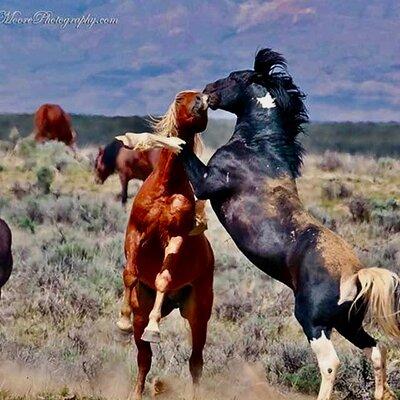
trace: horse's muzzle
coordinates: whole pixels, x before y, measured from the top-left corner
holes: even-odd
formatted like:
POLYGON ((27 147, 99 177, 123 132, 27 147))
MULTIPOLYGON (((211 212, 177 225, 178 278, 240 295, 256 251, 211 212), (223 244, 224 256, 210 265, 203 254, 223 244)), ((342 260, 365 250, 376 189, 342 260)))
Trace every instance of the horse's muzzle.
POLYGON ((208 107, 212 109, 212 110, 216 110, 217 109, 220 102, 220 99, 217 93, 215 92, 211 92, 213 93, 208 94, 208 100, 207 98, 208 106, 208 107))

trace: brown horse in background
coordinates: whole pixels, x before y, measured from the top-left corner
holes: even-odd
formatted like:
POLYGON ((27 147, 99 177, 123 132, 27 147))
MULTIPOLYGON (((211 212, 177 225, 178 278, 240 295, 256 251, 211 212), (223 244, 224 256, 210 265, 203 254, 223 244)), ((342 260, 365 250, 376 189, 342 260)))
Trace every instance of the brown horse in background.
MULTIPOLYGON (((192 334, 192 352, 189 362, 193 383, 194 397, 203 367, 203 350, 206 340, 207 326, 211 313, 213 298, 213 284, 214 256, 210 245, 204 234, 189 236, 195 217, 195 201, 194 194, 181 161, 178 156, 169 150, 163 148, 157 166, 141 187, 135 198, 127 228, 125 244, 126 266, 123 274, 125 287, 124 302, 121 312, 122 316, 119 322, 123 325, 129 324, 132 311, 134 336, 138 352, 138 374, 134 394, 135 400, 141 400, 146 377, 151 367, 152 352, 150 342, 160 342, 159 321, 175 308, 179 308, 182 316, 188 320, 192 334)), ((207 124, 207 109, 206 96, 196 92, 180 92, 167 113, 155 126, 155 132, 165 135, 177 136, 187 142, 187 146, 193 149, 197 140, 197 134, 205 129, 207 124)))
POLYGON ((58 105, 52 104, 42 104, 35 113, 34 121, 35 131, 35 140, 38 142, 42 142, 52 140, 60 141, 75 149, 76 143, 76 133, 72 128, 70 116, 58 105))
POLYGON ((95 171, 96 183, 103 184, 110 175, 116 172, 118 173, 122 189, 121 194, 121 200, 122 204, 126 204, 128 195, 128 185, 130 180, 137 179, 144 181, 150 174, 158 161, 160 153, 160 149, 152 149, 148 151, 140 151, 126 148, 120 141, 115 139, 105 147, 100 147, 95 162, 95 171))

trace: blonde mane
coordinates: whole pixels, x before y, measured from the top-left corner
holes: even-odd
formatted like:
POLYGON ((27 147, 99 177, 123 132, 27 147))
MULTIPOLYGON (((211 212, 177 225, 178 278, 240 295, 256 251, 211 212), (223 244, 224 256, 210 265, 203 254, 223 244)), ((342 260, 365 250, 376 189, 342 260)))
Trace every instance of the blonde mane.
MULTIPOLYGON (((178 137, 177 114, 177 109, 180 103, 180 98, 182 94, 196 92, 194 91, 183 91, 176 94, 174 101, 170 105, 166 113, 162 116, 158 118, 152 118, 151 125, 155 134, 162 136, 169 137, 178 137)), ((194 134, 194 149, 193 149, 196 154, 201 154, 203 147, 203 143, 199 133, 194 134)))

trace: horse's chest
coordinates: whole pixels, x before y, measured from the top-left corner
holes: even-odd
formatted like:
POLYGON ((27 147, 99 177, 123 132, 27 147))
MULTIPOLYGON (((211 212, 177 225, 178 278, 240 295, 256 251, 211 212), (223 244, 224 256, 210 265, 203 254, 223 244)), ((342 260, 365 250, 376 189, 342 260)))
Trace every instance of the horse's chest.
POLYGON ((262 198, 256 193, 252 194, 244 194, 233 197, 218 207, 214 208, 219 218, 239 248, 247 255, 252 255, 266 257, 274 257, 282 252, 282 249, 285 245, 285 236, 283 231, 279 227, 276 219, 268 217, 262 198))

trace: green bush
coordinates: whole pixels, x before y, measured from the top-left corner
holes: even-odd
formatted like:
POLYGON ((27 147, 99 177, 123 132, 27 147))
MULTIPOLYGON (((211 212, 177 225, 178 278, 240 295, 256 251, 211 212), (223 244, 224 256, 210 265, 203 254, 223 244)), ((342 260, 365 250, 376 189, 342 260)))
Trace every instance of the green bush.
POLYGON ((307 365, 300 368, 297 372, 293 373, 288 373, 284 374, 283 379, 295 390, 304 393, 309 394, 313 394, 318 393, 319 388, 320 384, 320 374, 317 365, 313 364, 314 365, 307 365))
POLYGON ((44 166, 39 168, 36 174, 37 180, 37 185, 40 191, 44 194, 49 194, 51 185, 54 179, 54 174, 53 170, 48 167, 44 166))

